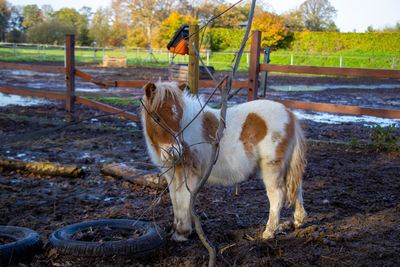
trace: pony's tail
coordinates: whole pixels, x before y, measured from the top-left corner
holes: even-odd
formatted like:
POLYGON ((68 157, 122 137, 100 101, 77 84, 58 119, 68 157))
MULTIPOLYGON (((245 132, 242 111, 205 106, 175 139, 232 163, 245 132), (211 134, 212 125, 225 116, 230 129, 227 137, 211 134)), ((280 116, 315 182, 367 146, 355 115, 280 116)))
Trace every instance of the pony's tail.
POLYGON ((302 181, 303 175, 306 164, 306 155, 305 157, 306 149, 306 144, 304 135, 300 126, 296 118, 295 125, 295 141, 290 159, 289 165, 287 166, 286 179, 286 198, 288 206, 294 206, 299 193, 301 194, 300 189, 301 191, 302 181))

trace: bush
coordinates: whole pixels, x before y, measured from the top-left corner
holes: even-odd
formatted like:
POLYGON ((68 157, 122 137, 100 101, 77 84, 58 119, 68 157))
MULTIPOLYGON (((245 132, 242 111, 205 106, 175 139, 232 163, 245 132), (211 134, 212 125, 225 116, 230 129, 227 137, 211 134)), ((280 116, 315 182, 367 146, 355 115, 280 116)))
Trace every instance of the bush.
POLYGON ((400 51, 400 33, 349 33, 327 32, 296 32, 291 47, 294 51, 305 51, 313 53, 327 52, 331 53, 346 50, 356 50, 362 52, 374 53, 375 52, 396 52, 400 51))
MULTIPOLYGON (((213 51, 223 51, 225 50, 234 51, 239 49, 241 45, 241 42, 245 32, 244 30, 228 29, 219 28, 215 28, 210 30, 210 49, 213 51)), ((247 42, 246 47, 247 48, 251 47, 250 46, 250 42, 247 42)))

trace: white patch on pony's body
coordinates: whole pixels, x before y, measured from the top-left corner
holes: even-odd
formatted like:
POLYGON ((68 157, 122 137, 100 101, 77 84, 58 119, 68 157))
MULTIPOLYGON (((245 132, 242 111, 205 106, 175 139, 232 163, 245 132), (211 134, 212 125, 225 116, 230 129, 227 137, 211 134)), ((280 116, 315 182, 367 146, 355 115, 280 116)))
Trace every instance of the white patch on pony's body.
MULTIPOLYGON (((224 185, 231 185, 245 180, 256 170, 260 170, 267 190, 267 194, 270 201, 270 214, 267 227, 263 234, 263 238, 272 238, 279 225, 279 216, 280 210, 286 199, 295 209, 294 222, 296 226, 301 226, 306 216, 303 206, 301 182, 305 164, 305 147, 303 134, 293 114, 280 103, 266 100, 257 100, 238 105, 228 109, 226 119, 226 127, 220 140, 218 158, 207 182, 224 185)), ((184 167, 186 175, 182 175, 179 171, 169 170, 165 176, 170 184, 170 192, 174 210, 174 227, 176 232, 173 237, 180 240, 191 232, 191 222, 188 204, 190 195, 183 181, 186 176, 188 187, 192 188, 202 176, 210 160, 211 148, 215 138, 216 125, 219 120, 219 111, 206 106, 201 113, 202 101, 197 98, 183 91, 176 94, 176 101, 171 108, 173 119, 180 117, 177 111, 181 106, 183 110, 180 120, 180 129, 186 128, 179 137, 180 144, 186 144, 187 150, 183 149, 183 157, 192 159, 184 167), (194 120, 192 119, 200 112, 199 116, 194 120)), ((154 150, 154 145, 148 137, 149 133, 144 126, 147 146, 154 163, 161 166, 168 160, 154 150)), ((176 91, 177 85, 161 83, 157 83, 155 92, 164 97, 170 89, 176 91)), ((151 99, 145 98, 145 105, 154 108, 162 104, 162 100, 158 99, 158 104, 151 103, 151 99)), ((142 114, 143 126, 148 123, 142 114)))

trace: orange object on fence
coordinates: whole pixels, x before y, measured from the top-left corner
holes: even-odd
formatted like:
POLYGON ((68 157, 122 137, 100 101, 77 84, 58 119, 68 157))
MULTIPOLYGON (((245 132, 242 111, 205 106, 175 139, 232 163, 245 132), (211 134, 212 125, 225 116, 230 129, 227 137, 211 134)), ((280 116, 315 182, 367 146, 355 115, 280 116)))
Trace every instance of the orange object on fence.
POLYGON ((171 46, 169 49, 171 53, 179 54, 182 55, 189 54, 189 50, 187 42, 187 40, 183 39, 178 42, 175 47, 171 46))
POLYGON ((167 47, 168 50, 173 53, 182 55, 189 54, 189 49, 187 41, 188 41, 189 35, 189 29, 188 31, 189 24, 183 24, 175 33, 173 37, 168 44, 167 47))

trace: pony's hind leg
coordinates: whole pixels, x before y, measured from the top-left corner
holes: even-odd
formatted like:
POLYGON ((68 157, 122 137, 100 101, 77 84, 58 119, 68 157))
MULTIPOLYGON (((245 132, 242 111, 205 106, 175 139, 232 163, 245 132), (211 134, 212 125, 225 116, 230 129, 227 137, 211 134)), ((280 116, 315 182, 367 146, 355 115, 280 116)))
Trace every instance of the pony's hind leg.
POLYGON ((307 217, 307 214, 304 208, 303 203, 302 190, 302 186, 300 186, 298 190, 297 197, 294 206, 293 223, 295 228, 297 228, 301 227, 304 223, 307 217))
POLYGON ((270 206, 269 216, 266 228, 262 235, 262 239, 269 239, 274 238, 276 232, 279 228, 280 212, 285 200, 285 186, 282 168, 280 163, 274 162, 275 163, 262 162, 260 167, 264 183, 266 187, 267 195, 269 200, 270 206))

